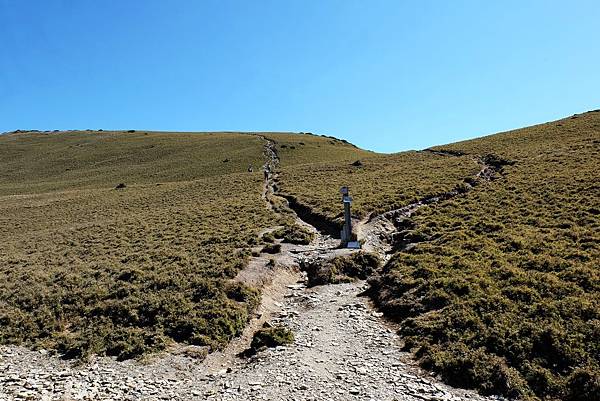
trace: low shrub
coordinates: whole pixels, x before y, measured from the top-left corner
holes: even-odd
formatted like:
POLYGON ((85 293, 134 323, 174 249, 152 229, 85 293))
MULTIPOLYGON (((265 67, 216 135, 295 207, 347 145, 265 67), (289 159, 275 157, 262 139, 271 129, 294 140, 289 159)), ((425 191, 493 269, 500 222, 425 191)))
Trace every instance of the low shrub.
POLYGON ((295 223, 293 224, 287 225, 273 232, 273 237, 280 239, 284 242, 294 244, 304 245, 308 245, 314 238, 314 233, 306 228, 295 223))
POLYGON ((276 254, 281 252, 281 245, 279 244, 268 244, 263 247, 262 252, 265 253, 272 254, 276 254))
POLYGON ((600 401, 600 373, 598 369, 586 368, 578 368, 570 375, 567 381, 566 388, 565 401, 600 401))
POLYGON ((294 335, 292 331, 285 327, 278 326, 263 328, 254 333, 250 348, 257 351, 265 347, 274 347, 291 344, 294 340, 294 335))
POLYGON ((300 267, 307 272, 308 280, 308 285, 311 286, 348 282, 357 279, 366 279, 372 275, 380 265, 381 261, 376 255, 360 251, 349 256, 339 256, 327 261, 318 260, 307 262, 300 267))
POLYGON ((274 233, 268 232, 262 235, 262 241, 268 243, 273 243, 275 242, 275 238, 273 234, 274 233))
POLYGON ((485 349, 472 349, 462 344, 458 343, 448 347, 432 346, 434 347, 425 346, 420 349, 419 354, 423 366, 440 373, 446 381, 452 385, 465 388, 479 388, 482 394, 500 394, 512 398, 522 397, 532 395, 526 391, 526 383, 514 368, 510 368, 502 358, 487 353, 485 349))

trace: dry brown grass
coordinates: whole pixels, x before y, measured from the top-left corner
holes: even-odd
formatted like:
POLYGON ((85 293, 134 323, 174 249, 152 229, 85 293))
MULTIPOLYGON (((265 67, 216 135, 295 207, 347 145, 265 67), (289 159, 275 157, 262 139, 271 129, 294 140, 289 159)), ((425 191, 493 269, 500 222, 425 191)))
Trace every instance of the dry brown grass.
MULTIPOLYGON (((403 321, 403 335, 422 363, 455 384, 487 392, 534 399, 591 400, 600 393, 599 309, 600 191, 597 167, 600 159, 600 111, 541 125, 438 148, 465 154, 451 157, 421 151, 379 156, 330 137, 268 133, 264 135, 276 141, 281 162, 279 184, 282 192, 330 223, 340 218, 341 207, 338 191, 341 185, 350 185, 357 217, 393 209, 423 197, 453 189, 481 168, 474 160, 490 154, 512 162, 497 179, 476 187, 466 195, 421 208, 414 217, 411 237, 423 240, 414 249, 397 253, 372 282, 375 298, 388 315, 403 321)), ((5 227, 0 256, 0 343, 18 342, 55 348, 74 356, 94 352, 130 357, 174 341, 221 346, 240 331, 258 298, 255 290, 228 281, 242 267, 259 230, 276 224, 291 225, 290 217, 276 218, 261 201, 262 142, 259 137, 233 134, 79 133, 49 135, 25 133, 0 137, 0 223, 5 227), (122 191, 113 189, 120 181, 127 185, 122 191), (253 164, 255 173, 245 171, 253 164)))
POLYGON ((240 332, 257 301, 256 290, 228 282, 244 265, 249 247, 255 243, 257 231, 273 224, 275 216, 267 210, 260 196, 262 184, 263 141, 254 136, 229 134, 186 134, 94 132, 71 132, 52 134, 14 134, 0 138, 0 222, 4 230, 0 252, 0 342, 28 344, 56 349, 68 355, 108 354, 126 358, 154 349, 160 349, 173 340, 218 348, 240 332), (120 182, 127 183, 124 189, 113 189, 120 182), (246 172, 248 165, 254 165, 255 173, 246 172))
POLYGON ((439 372, 450 382, 462 386, 479 388, 482 392, 535 399, 586 400, 597 399, 600 389, 600 334, 600 208, 600 192, 598 168, 600 157, 600 111, 541 125, 470 141, 444 146, 440 148, 482 155, 492 153, 516 162, 504 168, 504 173, 499 179, 477 187, 464 197, 420 209, 415 218, 414 237, 429 239, 409 252, 398 253, 375 283, 375 297, 387 313, 403 322, 402 331, 408 347, 413 348, 424 365, 439 372))

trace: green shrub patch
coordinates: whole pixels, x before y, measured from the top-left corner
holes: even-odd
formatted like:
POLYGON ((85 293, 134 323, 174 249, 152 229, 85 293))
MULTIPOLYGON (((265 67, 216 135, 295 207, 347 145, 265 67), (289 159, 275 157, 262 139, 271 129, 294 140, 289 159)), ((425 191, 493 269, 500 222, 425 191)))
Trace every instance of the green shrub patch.
POLYGON ((273 232, 274 237, 280 239, 284 242, 293 244, 308 245, 313 240, 314 236, 313 232, 304 227, 294 223, 294 224, 287 225, 273 232))
POLYGON ((265 347, 274 347, 291 344, 294 340, 294 336, 292 331, 282 326, 277 326, 273 327, 269 327, 263 328, 255 332, 251 344, 251 349, 257 351, 265 347))

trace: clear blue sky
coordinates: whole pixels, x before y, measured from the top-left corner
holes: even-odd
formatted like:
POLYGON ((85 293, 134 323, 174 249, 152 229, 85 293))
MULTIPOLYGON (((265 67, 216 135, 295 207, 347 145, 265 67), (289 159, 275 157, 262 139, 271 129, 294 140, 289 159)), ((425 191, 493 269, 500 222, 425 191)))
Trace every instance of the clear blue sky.
POLYGON ((370 149, 387 152, 431 146, 541 122, 600 107, 600 3, 596 1, 425 1, 351 1, 347 0, 207 1, 0 0, 0 131, 20 129, 112 129, 282 131, 307 131, 338 136, 370 149))

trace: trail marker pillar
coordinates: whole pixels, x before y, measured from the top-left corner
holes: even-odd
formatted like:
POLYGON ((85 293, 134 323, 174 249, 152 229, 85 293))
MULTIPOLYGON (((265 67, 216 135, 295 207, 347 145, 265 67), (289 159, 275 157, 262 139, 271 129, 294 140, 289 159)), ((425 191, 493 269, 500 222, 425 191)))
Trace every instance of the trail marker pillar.
POLYGON ((343 246, 350 248, 360 248, 359 242, 355 240, 352 231, 352 226, 351 213, 350 206, 352 202, 352 198, 349 194, 349 189, 347 186, 343 186, 340 191, 342 195, 342 199, 344 206, 344 222, 343 228, 341 232, 341 238, 343 246))

